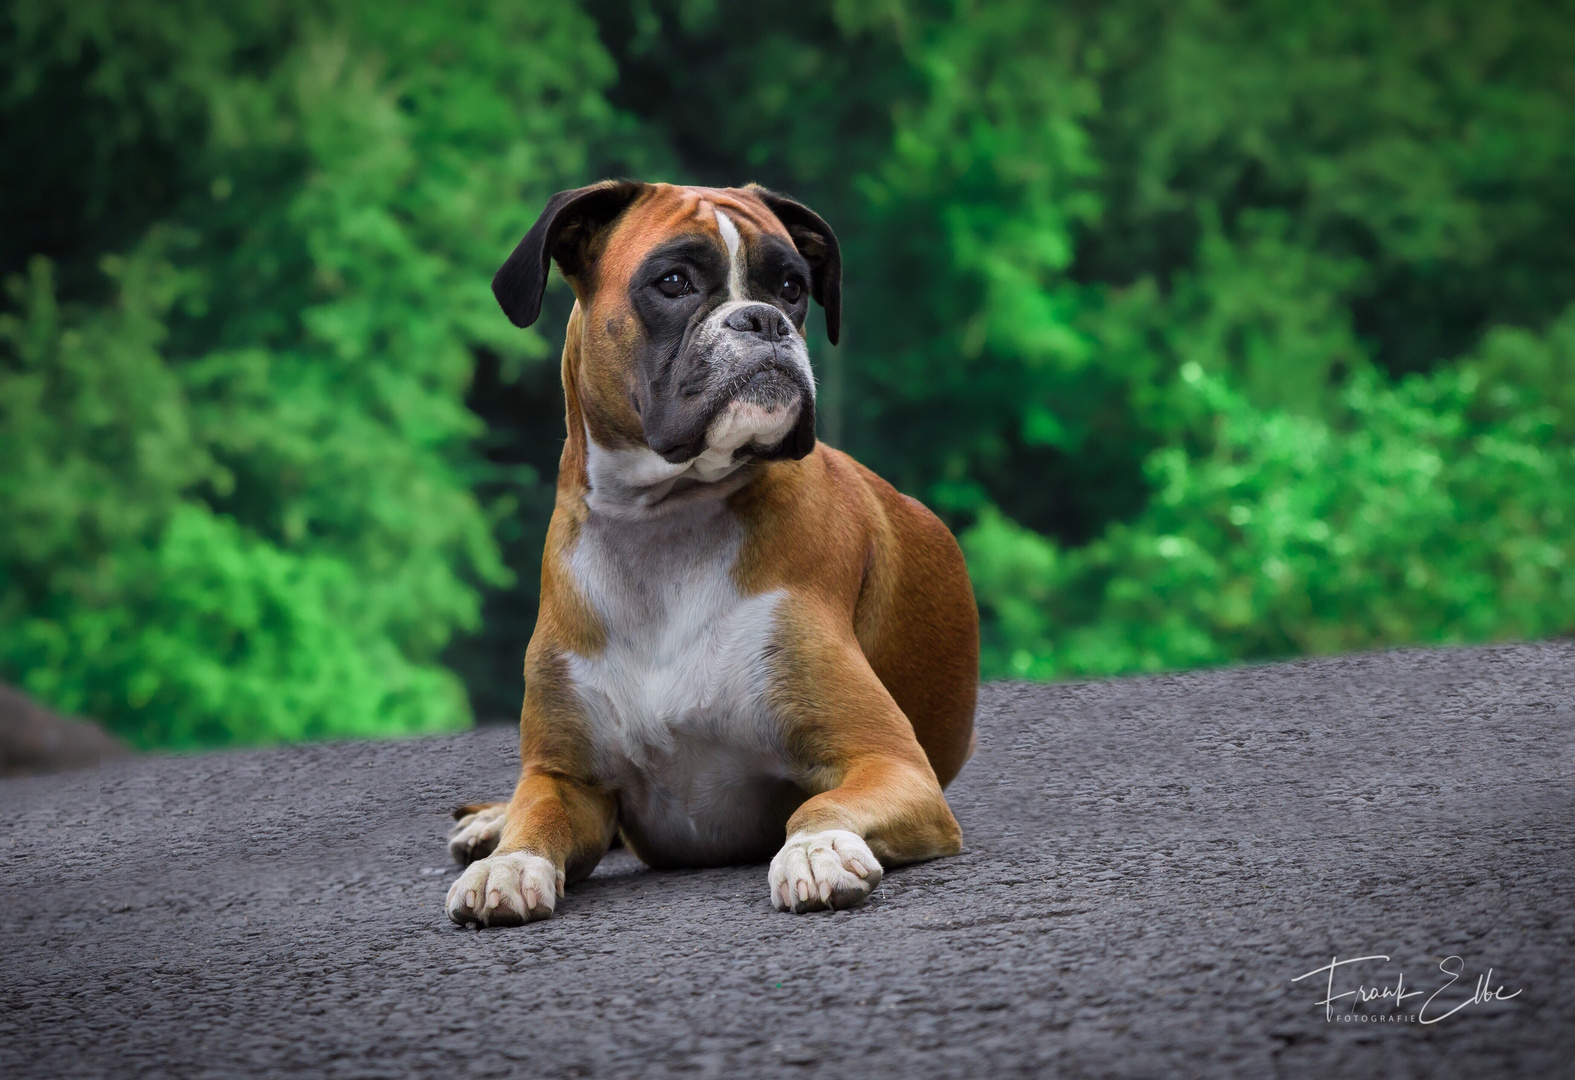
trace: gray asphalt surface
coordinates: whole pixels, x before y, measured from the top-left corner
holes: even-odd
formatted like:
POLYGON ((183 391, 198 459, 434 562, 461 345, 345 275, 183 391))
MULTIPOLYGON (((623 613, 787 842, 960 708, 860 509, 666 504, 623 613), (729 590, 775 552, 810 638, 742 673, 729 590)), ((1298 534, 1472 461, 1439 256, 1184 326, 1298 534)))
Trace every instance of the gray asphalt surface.
POLYGON ((765 866, 658 874, 617 852, 543 924, 481 932, 458 930, 445 919, 447 809, 459 800, 507 796, 516 764, 512 730, 497 727, 439 739, 110 762, 97 771, 0 782, 0 1076, 935 1076, 1570 1076, 1575 1045, 1575 642, 1469 650, 1409 651, 1194 674, 1051 686, 991 684, 981 696, 979 751, 949 792, 968 845, 963 856, 892 872, 863 910, 793 917, 769 908, 765 866), (1350 997, 1325 1019, 1326 976, 1290 981, 1338 957, 1391 956, 1340 970, 1335 993, 1406 979, 1401 1015, 1438 1016, 1471 998, 1479 973, 1518 997, 1470 1004, 1435 1024, 1346 1020, 1350 997), (1459 955, 1465 976, 1427 1004, 1423 998, 1449 983, 1438 963, 1459 955))

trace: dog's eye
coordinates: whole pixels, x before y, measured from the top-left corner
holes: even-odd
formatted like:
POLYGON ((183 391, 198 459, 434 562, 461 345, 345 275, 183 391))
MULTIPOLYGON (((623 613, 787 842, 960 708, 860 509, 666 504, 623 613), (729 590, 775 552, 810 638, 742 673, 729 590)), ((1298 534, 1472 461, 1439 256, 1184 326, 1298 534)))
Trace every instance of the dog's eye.
POLYGON ((802 295, 803 289, 799 282, 795 280, 789 279, 783 282, 780 292, 783 299, 790 304, 796 303, 802 295))
POLYGON ((677 298, 688 294, 694 291, 688 278, 680 272, 675 271, 667 274, 656 282, 657 288, 666 296, 670 298, 677 298))

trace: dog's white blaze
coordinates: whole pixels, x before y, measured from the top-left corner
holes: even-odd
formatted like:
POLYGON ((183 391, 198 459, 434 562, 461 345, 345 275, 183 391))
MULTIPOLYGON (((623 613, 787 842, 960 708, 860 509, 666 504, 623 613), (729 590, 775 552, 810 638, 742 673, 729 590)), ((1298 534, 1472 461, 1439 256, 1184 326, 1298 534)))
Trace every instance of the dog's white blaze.
POLYGON ((745 299, 743 253, 740 234, 734 222, 720 208, 714 211, 718 226, 729 254, 730 264, 728 281, 729 298, 734 301, 745 299))
POLYGON ((657 860, 717 862, 781 844, 783 791, 789 779, 787 761, 767 701, 767 658, 783 591, 742 596, 732 577, 744 530, 721 500, 688 505, 682 512, 639 520, 590 514, 568 561, 576 584, 605 629, 605 647, 593 655, 569 654, 568 671, 589 722, 597 780, 618 791, 624 823, 657 860))

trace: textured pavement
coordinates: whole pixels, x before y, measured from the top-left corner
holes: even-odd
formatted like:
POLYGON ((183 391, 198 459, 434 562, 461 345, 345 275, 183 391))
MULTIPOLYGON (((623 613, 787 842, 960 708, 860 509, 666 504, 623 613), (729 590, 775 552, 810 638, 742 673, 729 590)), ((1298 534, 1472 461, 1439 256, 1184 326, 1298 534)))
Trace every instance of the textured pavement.
MULTIPOLYGON (((792 917, 769 908, 765 865, 703 872, 649 872, 618 851, 543 924, 481 932, 460 930, 445 919, 447 809, 457 801, 507 796, 516 766, 512 731, 495 727, 447 738, 116 761, 90 772, 0 781, 0 1076, 841 1076, 1556 1076, 1575 1062, 1575 642, 1469 650, 1409 651, 1192 674, 1049 686, 991 684, 981 695, 979 752, 947 793, 966 834, 963 856, 891 872, 863 910, 792 917), (1348 1020, 1350 996, 1326 1020, 1327 975, 1290 981, 1338 957, 1391 956, 1340 969, 1334 993, 1405 981, 1400 1014, 1439 1022, 1348 1020), (1487 968, 1507 1000, 1469 1001, 1487 968), (1464 977, 1427 1002, 1448 980, 1438 963, 1458 955, 1464 977)), ((1367 1016, 1396 1013, 1382 998, 1363 1007, 1367 1016)))

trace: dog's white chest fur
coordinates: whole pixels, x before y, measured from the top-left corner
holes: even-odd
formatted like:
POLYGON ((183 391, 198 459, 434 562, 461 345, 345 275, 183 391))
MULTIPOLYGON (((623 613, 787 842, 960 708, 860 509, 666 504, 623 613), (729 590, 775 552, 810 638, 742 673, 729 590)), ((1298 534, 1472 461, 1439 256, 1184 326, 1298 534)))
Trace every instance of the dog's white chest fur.
POLYGON ((620 520, 593 514, 581 532, 569 562, 577 585, 605 628, 606 646, 594 656, 569 655, 569 671, 590 725, 598 781, 619 792, 621 825, 640 853, 652 862, 694 865, 767 857, 782 844, 784 821, 804 795, 791 782, 778 726, 768 707, 766 662, 782 592, 742 596, 731 575, 743 537, 740 525, 722 503, 712 501, 650 520, 620 520))

